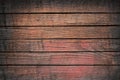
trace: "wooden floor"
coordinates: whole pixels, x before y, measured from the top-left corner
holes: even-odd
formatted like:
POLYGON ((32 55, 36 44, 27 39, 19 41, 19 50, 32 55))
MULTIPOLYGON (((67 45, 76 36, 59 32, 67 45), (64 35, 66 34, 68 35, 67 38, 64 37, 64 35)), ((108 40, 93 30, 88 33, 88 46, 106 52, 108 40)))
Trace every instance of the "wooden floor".
POLYGON ((120 9, 120 1, 118 0, 61 0, 0 0, 0 80, 120 80, 120 9))

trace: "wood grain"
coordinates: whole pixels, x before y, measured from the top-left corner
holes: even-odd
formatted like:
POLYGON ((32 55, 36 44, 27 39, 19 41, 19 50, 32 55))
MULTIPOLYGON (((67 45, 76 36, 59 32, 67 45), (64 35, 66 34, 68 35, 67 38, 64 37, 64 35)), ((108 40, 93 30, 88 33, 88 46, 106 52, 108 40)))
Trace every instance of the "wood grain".
POLYGON ((0 80, 119 80, 120 78, 120 45, 120 34, 119 36, 120 30, 120 0, 0 0, 0 80))
POLYGON ((81 40, 80 39, 76 40, 77 39, 71 40, 70 39, 64 40, 65 39, 61 40, 56 40, 52 39, 54 40, 0 40, 0 51, 120 51, 119 49, 120 43, 119 39, 113 39, 115 40, 107 39, 101 39, 81 40))
MULTIPOLYGON (((88 79, 97 80, 95 79, 102 80, 106 79, 108 80, 112 79, 114 76, 114 79, 118 79, 113 75, 114 72, 113 71, 117 69, 117 66, 50 66, 52 67, 48 66, 44 66, 36 67, 37 66, 31 67, 26 66, 22 67, 23 66, 17 67, 12 67, 8 66, 6 67, 2 67, 0 68, 1 72, 5 72, 4 74, 6 78, 6 80, 37 80, 35 79, 42 80, 79 80, 88 79), (108 74, 109 76, 109 77, 107 76, 108 74), (2 69, 4 70, 1 70, 2 69)), ((120 72, 119 72, 115 74, 118 76, 120 73, 120 72)))
POLYGON ((8 27, 7 28, 5 27, 1 28, 0 31, 0 39, 34 39, 49 38, 119 38, 119 34, 120 28, 118 27, 96 27, 98 26, 94 27, 76 27, 72 26, 74 27, 14 27, 16 28, 8 27))
POLYGON ((6 23, 5 19, 5 15, 0 15, 0 26, 5 26, 5 21, 6 23))
MULTIPOLYGON (((7 14, 6 17, 6 26, 40 26, 44 25, 42 26, 57 25, 120 25, 119 21, 120 19, 120 15, 118 14, 7 14)), ((3 15, 2 13, 1 16, 3 15)))
POLYGON ((13 12, 11 13, 19 12, 17 13, 22 12, 28 12, 26 13, 32 12, 36 12, 34 13, 41 12, 114 12, 119 11, 119 7, 120 9, 119 5, 120 1, 118 0, 112 1, 114 0, 105 0, 101 1, 91 0, 92 1, 86 0, 66 0, 68 1, 62 0, 11 0, 13 1, 9 0, 6 0, 4 1, 5 5, 5 12, 13 12))
POLYGON ((118 58, 118 57, 120 54, 119 52, 81 52, 73 53, 75 52, 71 53, 67 52, 55 53, 54 52, 48 53, 23 53, 25 52, 19 53, 14 53, 10 52, 12 53, 0 53, 0 65, 3 64, 7 66, 8 64, 8 66, 12 64, 13 65, 23 65, 23 64, 27 66, 28 65, 42 65, 40 66, 49 65, 47 66, 52 65, 59 65, 57 66, 64 65, 85 65, 83 66, 90 65, 113 65, 120 64, 120 62, 119 64, 120 60, 118 58))
POLYGON ((1 0, 0 3, 0 13, 3 13, 4 10, 3 5, 3 1, 1 0))

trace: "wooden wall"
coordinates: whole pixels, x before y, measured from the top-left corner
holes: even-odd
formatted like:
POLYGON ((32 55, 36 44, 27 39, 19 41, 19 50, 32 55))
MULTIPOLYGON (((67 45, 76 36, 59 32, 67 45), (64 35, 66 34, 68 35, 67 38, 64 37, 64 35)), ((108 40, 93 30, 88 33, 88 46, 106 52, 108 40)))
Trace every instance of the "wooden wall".
POLYGON ((120 0, 0 0, 0 80, 120 80, 120 40, 120 11, 119 13, 120 5, 120 0))

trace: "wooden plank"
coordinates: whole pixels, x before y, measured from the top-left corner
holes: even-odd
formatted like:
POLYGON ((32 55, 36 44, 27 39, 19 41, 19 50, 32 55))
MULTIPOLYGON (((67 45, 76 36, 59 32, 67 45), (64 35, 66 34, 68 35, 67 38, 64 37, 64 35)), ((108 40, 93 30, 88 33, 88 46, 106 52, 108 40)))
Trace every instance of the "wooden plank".
POLYGON ((0 67, 0 80, 5 80, 6 79, 4 73, 5 73, 4 68, 0 67))
POLYGON ((21 41, 23 40, 18 41, 20 40, 16 41, 18 40, 0 40, 0 51, 42 51, 43 49, 42 50, 42 45, 41 40, 36 41, 32 40, 34 41, 27 40, 23 41, 25 40, 21 41))
POLYGON ((92 39, 94 40, 43 40, 43 42, 44 46, 43 46, 45 51, 70 51, 68 50, 73 51, 119 51, 119 40, 114 40, 108 39, 106 40, 102 39, 104 40, 97 39, 99 40, 92 39))
POLYGON ((120 40, 118 39, 114 40, 108 39, 99 39, 83 40, 69 40, 71 39, 65 40, 61 40, 57 39, 59 40, 0 40, 0 51, 120 51, 119 49, 120 45, 120 40))
POLYGON ((36 79, 41 80, 90 80, 88 79, 97 80, 110 80, 114 78, 115 80, 119 80, 117 76, 119 76, 120 75, 120 71, 117 72, 118 68, 117 66, 47 66, 41 67, 43 66, 38 67, 34 66, 35 67, 30 67, 26 66, 22 67, 23 66, 17 67, 12 67, 6 66, 8 67, 4 67, 5 72, 6 80, 38 80, 36 79))
POLYGON ((0 0, 0 13, 3 13, 4 11, 4 5, 3 7, 4 4, 2 0, 0 0))
POLYGON ((119 11, 120 7, 119 4, 120 4, 119 0, 105 0, 101 1, 91 0, 92 1, 86 0, 66 0, 68 1, 62 0, 11 0, 13 1, 9 0, 5 0, 5 11, 8 12, 33 12, 37 13, 35 12, 114 12, 119 11))
POLYGON ((9 65, 9 64, 12 65, 10 64, 15 65, 24 65, 22 64, 29 65, 29 64, 32 65, 30 64, 35 65, 116 65, 116 64, 118 65, 120 61, 119 57, 118 57, 120 54, 119 52, 81 52, 73 53, 75 52, 69 53, 69 52, 53 53, 55 52, 47 53, 23 53, 25 52, 19 53, 6 53, 2 52, 4 53, 0 53, 0 61, 1 61, 0 65, 2 64, 10 66, 9 65))
POLYGON ((6 23, 5 19, 5 15, 0 15, 0 26, 5 26, 6 23))
MULTIPOLYGON (((6 25, 9 26, 43 26, 41 25, 45 26, 62 25, 120 25, 119 20, 120 22, 120 14, 7 14, 6 17, 6 25)), ((3 15, 2 13, 1 15, 3 15)))
POLYGON ((7 28, 9 27, 5 28, 7 27, 0 28, 0 39, 34 39, 49 38, 120 38, 119 36, 120 28, 120 27, 109 27, 111 26, 101 27, 96 26, 94 27, 76 27, 72 26, 74 27, 17 27, 13 28, 11 27, 7 28))

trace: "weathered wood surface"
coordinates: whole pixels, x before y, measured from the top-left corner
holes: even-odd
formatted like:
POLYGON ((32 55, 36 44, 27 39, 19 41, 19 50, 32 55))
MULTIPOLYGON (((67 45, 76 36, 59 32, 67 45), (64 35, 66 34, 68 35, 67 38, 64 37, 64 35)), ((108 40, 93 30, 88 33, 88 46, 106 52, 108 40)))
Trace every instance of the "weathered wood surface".
MULTIPOLYGON (((118 14, 7 14, 5 18, 6 20, 6 21, 5 25, 8 26, 40 26, 44 25, 42 26, 62 25, 120 25, 119 20, 120 22, 120 15, 118 14)), ((0 15, 1 16, 3 16, 3 14, 0 15)))
POLYGON ((35 67, 31 66, 32 67, 28 66, 24 67, 26 66, 21 67, 23 66, 14 67, 14 66, 12 67, 8 66, 6 67, 2 67, 0 68, 0 72, 4 74, 1 74, 2 77, 7 80, 85 80, 83 79, 88 80, 90 79, 95 80, 103 80, 118 79, 114 76, 116 75, 117 77, 120 73, 120 72, 119 72, 114 75, 112 71, 117 69, 117 66, 38 66, 40 67, 34 66, 35 67))
POLYGON ((3 7, 4 3, 3 0, 0 0, 0 13, 4 13, 4 5, 3 7))
POLYGON ((119 24, 120 26, 120 0, 0 0, 0 80, 119 80, 120 78, 120 53, 117 51, 120 51, 119 47, 120 43, 119 39, 120 37, 119 33, 120 31, 119 24))
MULTIPOLYGON (((119 7, 120 1, 118 0, 104 0, 100 1, 92 0, 91 1, 87 0, 66 0, 68 1, 62 0, 4 0, 5 12, 13 13, 18 12, 28 12, 26 13, 32 12, 36 12, 34 13, 39 12, 115 12, 119 11, 120 7, 120 5, 119 7)), ((2 0, 1 1, 2 3, 2 0)))
POLYGON ((44 40, 0 40, 0 51, 120 51, 119 49, 120 45, 120 41, 119 39, 115 40, 117 39, 110 40, 112 39, 90 39, 92 40, 87 39, 86 41, 86 39, 80 40, 82 39, 75 40, 77 39, 71 39, 73 40, 68 39, 64 40, 64 39, 62 40, 60 39, 54 40, 55 39, 51 40, 46 40, 42 39, 44 40))
POLYGON ((83 66, 87 65, 85 66, 92 65, 114 65, 118 64, 116 65, 120 64, 119 61, 120 63, 120 59, 118 59, 118 57, 120 54, 119 52, 79 52, 75 53, 73 52, 71 53, 67 52, 63 52, 57 53, 59 52, 54 53, 56 52, 46 53, 48 52, 44 53, 40 52, 38 53, 32 52, 34 53, 24 53, 26 52, 18 53, 14 53, 10 52, 12 53, 0 53, 0 65, 2 64, 7 66, 8 64, 8 66, 12 64, 13 65, 21 65, 25 64, 26 66, 29 65, 59 65, 57 66, 62 65, 85 65, 83 66))
POLYGON ((5 28, 7 27, 0 28, 0 39, 26 39, 24 38, 28 39, 32 39, 47 38, 119 38, 119 35, 120 27, 96 27, 98 26, 92 27, 76 27, 72 26, 74 27, 20 27, 22 28, 18 27, 12 28, 13 27, 9 27, 5 28))
POLYGON ((4 26, 5 24, 5 16, 4 15, 0 15, 0 26, 4 26))

